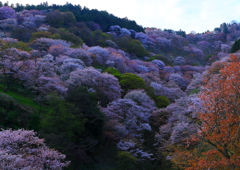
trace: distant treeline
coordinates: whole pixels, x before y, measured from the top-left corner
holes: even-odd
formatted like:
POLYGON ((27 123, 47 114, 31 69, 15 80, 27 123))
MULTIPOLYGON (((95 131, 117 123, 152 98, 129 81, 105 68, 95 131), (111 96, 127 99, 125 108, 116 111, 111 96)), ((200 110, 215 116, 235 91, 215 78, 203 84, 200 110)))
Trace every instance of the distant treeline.
POLYGON ((0 7, 3 6, 10 6, 16 10, 17 11, 22 11, 23 9, 30 10, 36 9, 37 10, 58 10, 62 12, 66 12, 70 11, 71 12, 75 15, 77 22, 85 21, 84 22, 92 21, 100 25, 103 31, 108 31, 109 27, 113 25, 118 25, 123 28, 133 29, 137 32, 144 32, 144 30, 142 26, 138 25, 135 21, 131 20, 129 20, 126 16, 125 18, 121 18, 117 17, 112 14, 111 14, 106 11, 99 11, 96 9, 90 9, 86 7, 83 7, 83 8, 79 5, 71 5, 73 4, 67 2, 65 5, 55 5, 57 4, 48 5, 48 3, 47 2, 41 3, 38 5, 32 5, 26 4, 26 6, 23 5, 18 3, 14 4, 3 3, 0 0, 0 7))

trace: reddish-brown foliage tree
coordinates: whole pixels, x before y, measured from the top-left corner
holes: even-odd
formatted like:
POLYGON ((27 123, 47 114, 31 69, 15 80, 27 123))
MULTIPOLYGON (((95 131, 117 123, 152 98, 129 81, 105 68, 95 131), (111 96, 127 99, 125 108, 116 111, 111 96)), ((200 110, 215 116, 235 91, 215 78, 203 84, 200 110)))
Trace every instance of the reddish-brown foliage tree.
POLYGON ((198 112, 198 118, 197 125, 199 129, 197 134, 192 135, 186 144, 188 145, 174 150, 176 152, 171 155, 171 160, 180 167, 187 170, 205 170, 209 169, 214 170, 240 170, 240 68, 240 59, 232 55, 230 58, 231 62, 224 63, 224 67, 220 69, 219 74, 212 75, 211 79, 208 79, 202 93, 200 93, 200 98, 202 99, 203 109, 198 112))

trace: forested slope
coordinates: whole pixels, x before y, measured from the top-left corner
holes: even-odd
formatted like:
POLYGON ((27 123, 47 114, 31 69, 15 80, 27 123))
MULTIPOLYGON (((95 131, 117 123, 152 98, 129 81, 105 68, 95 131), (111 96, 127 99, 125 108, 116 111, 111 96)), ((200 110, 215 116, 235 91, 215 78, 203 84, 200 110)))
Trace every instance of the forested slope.
POLYGON ((212 168, 239 169, 239 114, 239 52, 240 25, 236 23, 228 24, 224 23, 212 31, 195 34, 187 34, 183 31, 164 30, 153 28, 142 29, 136 22, 125 19, 120 19, 104 11, 91 10, 72 5, 68 3, 62 6, 42 4, 36 6, 32 5, 22 6, 18 4, 9 8, 6 3, 0 9, 0 111, 1 118, 0 123, 0 169, 26 168, 69 169, 135 169, 201 169, 212 168), (39 138, 45 138, 44 143, 39 138), (15 141, 12 146, 9 141, 15 141))

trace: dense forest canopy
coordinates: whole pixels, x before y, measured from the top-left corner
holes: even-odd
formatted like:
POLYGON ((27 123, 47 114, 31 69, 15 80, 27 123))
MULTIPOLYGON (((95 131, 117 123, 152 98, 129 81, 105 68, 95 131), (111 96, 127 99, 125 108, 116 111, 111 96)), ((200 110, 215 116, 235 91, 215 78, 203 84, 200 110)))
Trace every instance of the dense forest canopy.
POLYGON ((181 169, 193 170, 213 169, 236 170, 240 168, 239 106, 240 100, 240 81, 239 64, 240 56, 239 49, 240 25, 236 23, 223 23, 212 31, 186 34, 183 30, 176 31, 169 29, 143 28, 127 18, 119 18, 105 11, 92 10, 68 3, 64 5, 49 5, 45 2, 39 5, 11 5, 7 3, 0 3, 0 154, 0 169, 95 169, 99 170, 114 169, 144 170, 181 169))
POLYGON ((121 27, 125 28, 132 29, 138 32, 144 32, 144 30, 142 26, 138 25, 137 24, 136 22, 125 17, 126 18, 120 18, 108 13, 107 11, 99 11, 96 9, 90 9, 86 7, 83 7, 83 8, 79 5, 72 5, 71 3, 67 3, 64 5, 55 5, 57 4, 48 5, 48 2, 45 2, 38 5, 30 5, 22 6, 24 5, 18 3, 16 4, 11 4, 11 5, 7 2, 5 3, 0 3, 0 6, 10 6, 18 12, 24 10, 24 9, 29 10, 42 10, 46 11, 57 10, 63 12, 72 12, 75 16, 77 21, 80 22, 82 21, 87 22, 92 21, 98 23, 104 31, 106 31, 113 25, 118 25, 121 27))

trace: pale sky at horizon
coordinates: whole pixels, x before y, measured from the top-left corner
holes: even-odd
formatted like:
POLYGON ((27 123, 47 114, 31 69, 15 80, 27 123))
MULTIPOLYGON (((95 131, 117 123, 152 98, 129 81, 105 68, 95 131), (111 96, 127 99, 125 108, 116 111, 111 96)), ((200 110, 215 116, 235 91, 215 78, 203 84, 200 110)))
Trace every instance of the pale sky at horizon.
MULTIPOLYGON (((184 30, 187 33, 194 31, 200 33, 207 31, 207 30, 212 31, 215 27, 219 27, 221 23, 225 22, 228 23, 233 20, 240 21, 240 0, 173 0, 117 0, 119 1, 111 0, 68 0, 69 3, 75 4, 79 4, 82 8, 85 6, 91 9, 105 10, 110 13, 116 16, 121 18, 126 17, 131 20, 135 20, 138 24, 144 27, 154 27, 162 29, 184 30)), ((42 2, 46 2, 46 0, 37 0, 33 1, 27 0, 21 0, 21 2, 18 0, 8 0, 9 4, 13 4, 20 3, 24 5, 27 4, 39 4, 42 2)), ((63 5, 68 1, 64 0, 48 0, 48 4, 54 4, 63 5)), ((1 1, 4 3, 5 1, 1 1)))

